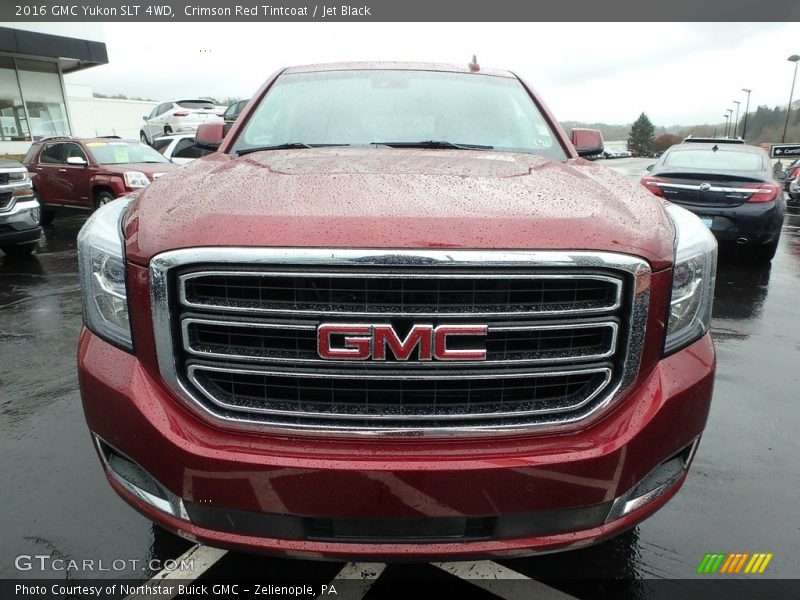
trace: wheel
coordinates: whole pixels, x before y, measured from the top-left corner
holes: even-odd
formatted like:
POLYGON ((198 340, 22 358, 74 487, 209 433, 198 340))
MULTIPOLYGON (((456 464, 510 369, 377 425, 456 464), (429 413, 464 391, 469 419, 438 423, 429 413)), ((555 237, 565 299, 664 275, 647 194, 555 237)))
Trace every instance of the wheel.
POLYGON ((55 212, 43 209, 41 210, 40 225, 46 227, 51 225, 55 217, 55 212))
POLYGON ((173 133, 171 127, 167 125, 167 126, 164 127, 164 135, 169 135, 173 133))
POLYGON ((20 258, 30 256, 35 248, 36 244, 25 244, 21 245, 0 246, 0 248, 9 258, 20 258))
POLYGON ((115 199, 114 195, 110 192, 105 190, 98 193, 95 199, 96 209, 107 204, 115 199))
POLYGON ((140 131, 140 141, 145 144, 149 146, 149 142, 146 135, 144 131, 142 131, 144 130, 140 131))
POLYGON ((772 260, 776 253, 779 242, 779 236, 775 240, 765 245, 757 247, 753 249, 755 259, 759 261, 768 262, 772 260))

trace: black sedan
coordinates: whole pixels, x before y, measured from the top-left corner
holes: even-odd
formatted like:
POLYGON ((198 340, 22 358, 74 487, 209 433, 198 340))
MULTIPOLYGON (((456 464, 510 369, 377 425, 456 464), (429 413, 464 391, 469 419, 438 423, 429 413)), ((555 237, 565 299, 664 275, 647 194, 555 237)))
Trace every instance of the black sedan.
POLYGON ((654 165, 648 167, 649 174, 641 178, 641 183, 653 193, 683 207, 699 216, 720 242, 730 241, 749 247, 757 258, 769 261, 775 256, 786 208, 783 186, 776 178, 785 179, 785 172, 773 172, 770 158, 762 148, 741 144, 682 143, 669 148, 654 165))

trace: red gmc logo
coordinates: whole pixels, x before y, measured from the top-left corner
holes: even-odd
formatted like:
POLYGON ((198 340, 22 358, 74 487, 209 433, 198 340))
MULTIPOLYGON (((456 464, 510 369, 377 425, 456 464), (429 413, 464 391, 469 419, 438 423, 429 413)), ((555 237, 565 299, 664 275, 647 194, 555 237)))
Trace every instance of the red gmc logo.
POLYGON ((389 324, 321 324, 317 331, 317 348, 319 356, 324 359, 361 361, 371 359, 378 361, 387 360, 387 348, 397 360, 403 361, 408 360, 414 350, 418 349, 418 361, 428 361, 435 359, 443 361, 466 360, 486 360, 486 347, 467 349, 448 349, 448 340, 455 336, 487 336, 487 325, 438 325, 420 324, 414 325, 403 340, 389 324))

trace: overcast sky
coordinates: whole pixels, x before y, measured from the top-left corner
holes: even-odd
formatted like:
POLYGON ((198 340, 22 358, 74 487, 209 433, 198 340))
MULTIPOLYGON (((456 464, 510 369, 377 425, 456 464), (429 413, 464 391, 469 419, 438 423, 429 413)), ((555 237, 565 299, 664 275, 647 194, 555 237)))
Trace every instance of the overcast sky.
POLYGON ((67 83, 90 84, 95 92, 146 97, 161 100, 207 95, 218 97, 249 97, 273 71, 288 65, 347 60, 413 60, 466 64, 474 52, 482 66, 511 69, 526 78, 542 95, 558 119, 591 122, 630 123, 644 110, 656 125, 721 123, 726 107, 735 108, 732 100, 746 101, 741 88, 752 88, 751 109, 762 103, 771 106, 787 104, 794 66, 786 57, 800 53, 800 23, 753 24, 743 23, 694 24, 676 23, 567 23, 443 24, 421 23, 309 23, 129 24, 103 24, 110 63, 68 76, 67 83))

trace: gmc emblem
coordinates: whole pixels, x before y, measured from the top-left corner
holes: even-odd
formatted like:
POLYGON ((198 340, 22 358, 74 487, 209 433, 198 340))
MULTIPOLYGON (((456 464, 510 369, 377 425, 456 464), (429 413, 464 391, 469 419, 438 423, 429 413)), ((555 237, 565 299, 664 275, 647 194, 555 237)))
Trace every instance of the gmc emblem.
POLYGON ((387 347, 398 361, 407 361, 414 350, 418 349, 418 361, 429 361, 433 359, 444 361, 467 360, 486 360, 486 347, 466 349, 448 349, 448 340, 455 336, 487 336, 487 325, 441 325, 415 324, 403 340, 389 324, 320 324, 317 330, 317 346, 318 354, 322 359, 363 361, 371 358, 376 361, 387 360, 387 347))

